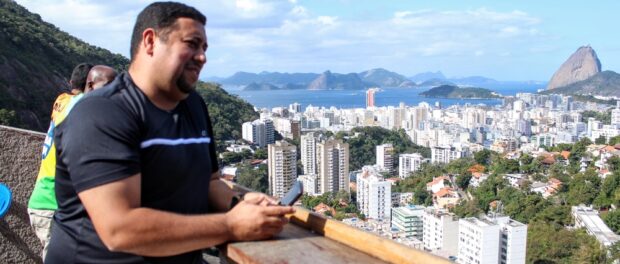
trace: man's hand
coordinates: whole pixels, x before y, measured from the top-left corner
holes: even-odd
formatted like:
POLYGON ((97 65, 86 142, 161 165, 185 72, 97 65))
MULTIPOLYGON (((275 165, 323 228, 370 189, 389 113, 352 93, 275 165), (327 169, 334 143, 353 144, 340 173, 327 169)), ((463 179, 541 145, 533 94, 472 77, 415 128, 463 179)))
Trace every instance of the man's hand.
POLYGON ((269 206, 274 205, 278 205, 278 201, 274 198, 270 196, 263 193, 255 192, 249 192, 244 194, 243 199, 246 200, 253 201, 261 199, 263 200, 258 204, 260 205, 269 206))
POLYGON ((251 194, 248 198, 247 193, 245 199, 238 204, 230 211, 225 215, 226 219, 226 225, 231 236, 230 240, 236 241, 255 240, 259 240, 269 238, 281 231, 283 227, 288 221, 283 215, 289 214, 295 211, 291 206, 264 206, 271 203, 266 195, 251 194))

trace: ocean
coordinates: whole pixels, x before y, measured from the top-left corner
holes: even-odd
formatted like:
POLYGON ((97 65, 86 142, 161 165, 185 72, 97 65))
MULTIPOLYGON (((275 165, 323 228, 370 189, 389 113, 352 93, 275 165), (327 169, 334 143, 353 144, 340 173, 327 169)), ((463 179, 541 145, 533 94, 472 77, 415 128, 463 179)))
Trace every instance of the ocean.
MULTIPOLYGON (((242 91, 243 87, 235 86, 224 86, 225 90, 240 97, 258 108, 288 107, 288 105, 296 102, 301 104, 302 111, 309 105, 322 107, 353 108, 364 108, 366 103, 366 90, 278 90, 256 91, 242 91)), ((382 88, 379 92, 375 93, 375 106, 397 106, 402 102, 409 106, 417 105, 421 102, 426 102, 430 104, 434 104, 438 102, 444 107, 457 104, 462 105, 468 104, 473 105, 483 104, 489 106, 501 104, 502 99, 460 99, 426 98, 418 95, 418 94, 431 88, 426 88, 382 88)), ((516 86, 509 85, 489 89, 505 96, 514 95, 517 93, 536 93, 538 89, 544 88, 544 84, 533 84, 516 86)))

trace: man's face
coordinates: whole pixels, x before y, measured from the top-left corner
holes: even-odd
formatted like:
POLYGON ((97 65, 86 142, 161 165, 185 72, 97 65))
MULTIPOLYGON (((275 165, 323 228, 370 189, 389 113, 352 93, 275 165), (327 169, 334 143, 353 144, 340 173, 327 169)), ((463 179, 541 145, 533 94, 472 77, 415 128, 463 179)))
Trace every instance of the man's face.
POLYGON ((172 96, 179 99, 183 99, 193 90, 195 85, 198 80, 201 69, 206 62, 206 58, 207 40, 204 25, 195 20, 187 18, 179 18, 169 33, 166 39, 158 38, 158 42, 155 46, 154 56, 156 56, 156 67, 159 68, 159 77, 168 93, 172 96))

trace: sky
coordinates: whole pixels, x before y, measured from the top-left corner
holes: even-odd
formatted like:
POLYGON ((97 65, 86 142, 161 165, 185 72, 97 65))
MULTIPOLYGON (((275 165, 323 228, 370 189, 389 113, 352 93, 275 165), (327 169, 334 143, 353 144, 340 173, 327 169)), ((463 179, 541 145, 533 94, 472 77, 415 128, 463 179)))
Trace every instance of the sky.
MULTIPOLYGON (((360 72, 376 68, 383 68, 408 76, 423 72, 440 71, 449 77, 482 76, 504 81, 548 81, 561 64, 580 46, 589 45, 596 51, 604 70, 620 71, 620 37, 618 33, 620 1, 612 0, 590 1, 474 1, 446 1, 298 0, 197 0, 182 2, 195 7, 208 17, 206 29, 208 37, 207 65, 202 69, 201 79, 213 76, 227 77, 239 71, 252 72, 307 72, 320 73, 328 70, 338 73, 360 72)), ((136 0, 129 1, 115 0, 102 1, 86 0, 17 0, 17 2, 59 28, 91 44, 105 48, 128 57, 130 37, 136 15, 152 1, 136 0)))

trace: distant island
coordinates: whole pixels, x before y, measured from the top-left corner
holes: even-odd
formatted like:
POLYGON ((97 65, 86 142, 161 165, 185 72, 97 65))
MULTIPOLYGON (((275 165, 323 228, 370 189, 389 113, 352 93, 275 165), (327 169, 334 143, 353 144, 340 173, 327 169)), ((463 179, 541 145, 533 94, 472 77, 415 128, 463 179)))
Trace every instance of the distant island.
POLYGON ((483 88, 468 87, 464 88, 452 85, 440 85, 442 86, 435 87, 427 91, 420 93, 419 95, 430 98, 440 98, 463 99, 487 99, 502 98, 501 95, 493 91, 483 88))
POLYGON ((245 86, 243 89, 245 91, 272 90, 279 90, 279 88, 278 87, 268 83, 258 83, 254 82, 245 86))

